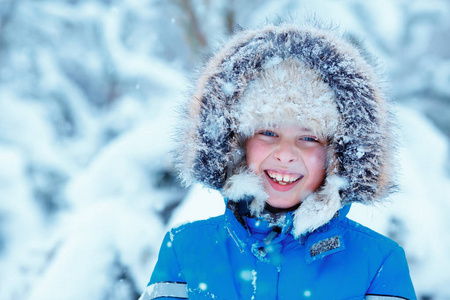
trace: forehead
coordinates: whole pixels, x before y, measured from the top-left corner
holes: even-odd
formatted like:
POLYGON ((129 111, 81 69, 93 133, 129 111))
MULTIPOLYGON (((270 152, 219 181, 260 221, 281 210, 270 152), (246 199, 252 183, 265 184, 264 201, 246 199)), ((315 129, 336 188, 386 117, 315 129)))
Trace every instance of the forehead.
POLYGON ((255 133, 260 131, 263 130, 274 130, 289 131, 304 132, 313 133, 312 129, 304 125, 293 124, 289 123, 283 123, 281 124, 272 125, 266 126, 262 126, 258 128, 255 129, 255 133))

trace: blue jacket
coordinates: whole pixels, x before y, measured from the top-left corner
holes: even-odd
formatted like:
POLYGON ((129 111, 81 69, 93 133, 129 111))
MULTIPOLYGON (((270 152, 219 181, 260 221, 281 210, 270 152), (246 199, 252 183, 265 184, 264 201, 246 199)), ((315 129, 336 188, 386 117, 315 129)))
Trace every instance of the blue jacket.
POLYGON ((416 299, 403 249, 395 242, 347 218, 350 206, 346 206, 328 223, 312 233, 295 240, 291 232, 292 216, 289 212, 283 221, 281 232, 272 231, 267 222, 262 219, 246 218, 246 228, 239 223, 232 212, 228 208, 224 215, 206 220, 183 225, 170 231, 164 238, 157 263, 146 291, 142 295, 141 300, 161 298, 168 299, 224 299, 228 300, 243 299, 253 300, 270 299, 368 299, 416 299))

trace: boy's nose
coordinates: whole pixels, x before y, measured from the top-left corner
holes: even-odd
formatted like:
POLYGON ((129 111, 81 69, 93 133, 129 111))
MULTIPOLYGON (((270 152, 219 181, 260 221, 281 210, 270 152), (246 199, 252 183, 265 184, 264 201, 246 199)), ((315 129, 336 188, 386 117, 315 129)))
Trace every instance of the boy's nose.
POLYGON ((298 154, 294 148, 286 143, 281 143, 278 148, 274 153, 274 155, 275 159, 282 163, 290 163, 295 162, 298 158, 298 154))

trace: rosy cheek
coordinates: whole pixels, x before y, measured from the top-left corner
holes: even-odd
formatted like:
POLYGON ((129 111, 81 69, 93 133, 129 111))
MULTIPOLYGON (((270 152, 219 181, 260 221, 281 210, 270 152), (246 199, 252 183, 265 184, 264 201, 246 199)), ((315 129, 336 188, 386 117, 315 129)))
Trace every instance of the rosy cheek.
POLYGON ((311 166, 315 168, 324 169, 325 167, 325 163, 326 153, 325 149, 321 148, 313 148, 315 149, 311 149, 311 151, 309 154, 308 161, 311 166))
POLYGON ((256 146, 255 148, 254 142, 250 140, 251 141, 247 141, 246 146, 246 155, 247 165, 250 169, 251 166, 252 170, 254 167, 257 155, 256 146))
POLYGON ((257 174, 258 174, 262 172, 261 167, 261 165, 265 157, 266 150, 263 143, 261 143, 257 140, 252 139, 247 141, 246 146, 246 156, 247 164, 248 168, 257 174))

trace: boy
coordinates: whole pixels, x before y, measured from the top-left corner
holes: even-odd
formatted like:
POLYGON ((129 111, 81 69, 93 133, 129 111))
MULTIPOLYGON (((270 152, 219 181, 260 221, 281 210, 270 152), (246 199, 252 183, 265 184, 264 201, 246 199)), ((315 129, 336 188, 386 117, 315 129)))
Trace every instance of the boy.
POLYGON ((393 186, 391 171, 393 144, 389 106, 380 88, 374 71, 358 48, 331 30, 285 24, 240 32, 211 60, 199 80, 180 127, 177 162, 186 183, 197 181, 221 191, 227 204, 225 215, 184 225, 170 231, 164 239, 156 266, 149 284, 141 299, 339 299, 416 299, 403 249, 396 243, 346 218, 351 202, 373 203, 388 195, 393 186))

